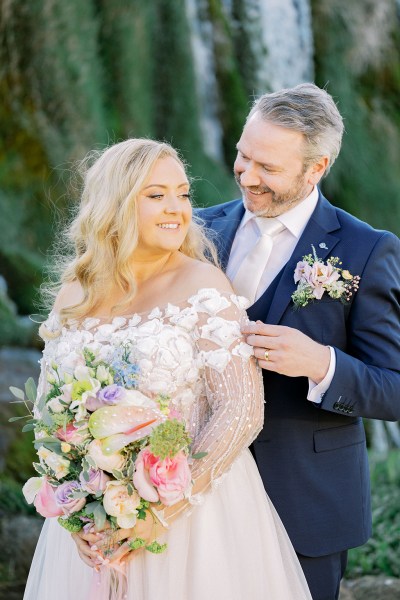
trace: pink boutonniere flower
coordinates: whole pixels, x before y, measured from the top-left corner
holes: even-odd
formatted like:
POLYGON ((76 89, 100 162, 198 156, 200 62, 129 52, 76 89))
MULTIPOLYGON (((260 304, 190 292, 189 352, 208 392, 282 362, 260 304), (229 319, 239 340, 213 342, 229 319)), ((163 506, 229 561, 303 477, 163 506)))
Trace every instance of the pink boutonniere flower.
POLYGON ((358 290, 360 279, 359 275, 354 276, 347 270, 340 268, 342 263, 338 257, 331 257, 324 263, 317 255, 314 246, 312 246, 313 253, 303 256, 302 260, 297 263, 294 275, 294 280, 298 285, 296 290, 292 296, 292 300, 297 308, 304 307, 311 301, 320 300, 325 292, 332 298, 339 299, 345 303, 349 301, 354 292, 358 290))

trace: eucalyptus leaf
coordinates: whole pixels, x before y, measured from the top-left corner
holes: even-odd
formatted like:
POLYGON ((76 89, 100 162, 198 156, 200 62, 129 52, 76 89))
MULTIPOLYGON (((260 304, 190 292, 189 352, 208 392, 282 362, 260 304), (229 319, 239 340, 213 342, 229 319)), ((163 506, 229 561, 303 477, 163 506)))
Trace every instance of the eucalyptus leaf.
POLYGON ((38 402, 37 407, 41 414, 45 406, 46 402, 46 394, 42 394, 38 402))
POLYGON ((85 481, 88 482, 90 478, 88 472, 84 470, 82 473, 82 476, 85 481))
POLYGON ((31 377, 26 381, 25 386, 25 392, 28 399, 33 403, 35 403, 37 394, 37 390, 36 385, 32 377, 31 377))
POLYGON ((24 432, 33 431, 35 427, 36 426, 32 423, 28 423, 22 428, 22 432, 24 432))
POLYGON ((87 503, 85 506, 85 510, 87 514, 89 514, 93 513, 95 509, 99 506, 100 503, 97 501, 92 501, 94 502, 87 503))
POLYGON ((192 454, 192 458, 197 460, 205 457, 209 453, 205 452, 200 452, 193 455, 192 454))
POLYGON ((10 386, 9 389, 13 395, 17 398, 24 401, 25 397, 24 391, 19 388, 12 386, 10 386))
POLYGON ((21 419, 25 419, 27 417, 25 416, 19 416, 15 417, 12 417, 8 419, 8 422, 13 422, 17 421, 21 419))
POLYGON ((103 507, 99 502, 98 505, 94 510, 93 512, 95 525, 98 530, 102 530, 104 527, 106 520, 107 516, 105 511, 103 507))
POLYGON ((86 455, 85 459, 91 468, 97 469, 97 466, 94 460, 91 456, 87 455, 86 455))
POLYGON ((74 490, 72 494, 71 494, 73 498, 86 498, 88 495, 88 493, 82 490, 76 490, 75 492, 74 490))
POLYGON ((45 426, 46 425, 48 427, 53 427, 54 423, 52 418, 48 410, 47 406, 44 406, 41 415, 41 419, 45 426))

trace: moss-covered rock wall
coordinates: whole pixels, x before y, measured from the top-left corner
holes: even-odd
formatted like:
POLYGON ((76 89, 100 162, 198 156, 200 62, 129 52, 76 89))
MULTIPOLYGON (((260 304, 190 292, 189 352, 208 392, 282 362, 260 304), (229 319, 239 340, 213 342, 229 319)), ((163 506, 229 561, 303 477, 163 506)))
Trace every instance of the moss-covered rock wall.
MULTIPOLYGON (((147 136, 171 141, 190 163, 195 182, 195 200, 200 204, 228 201, 237 194, 231 175, 236 142, 254 94, 277 85, 276 69, 285 68, 285 80, 296 82, 313 77, 334 95, 346 120, 347 133, 341 156, 323 187, 334 201, 376 226, 400 232, 400 77, 399 18, 394 0, 314 0, 286 0, 279 5, 268 0, 114 0, 71 0, 63 3, 56 0, 10 0, 1 4, 0 45, 0 273, 7 282, 9 295, 22 315, 36 311, 33 302, 42 274, 46 253, 55 234, 53 225, 75 196, 67 184, 75 161, 81 159, 88 150, 132 136, 147 136), (307 55, 304 61, 290 61, 286 47, 294 39, 307 55), (272 23, 285 25, 285 36, 263 35, 270 13, 272 23), (282 46, 282 64, 276 50, 277 38, 282 46), (209 139, 216 138, 212 151, 209 139)), ((1 343, 18 343, 18 336, 3 327, 1 343)))

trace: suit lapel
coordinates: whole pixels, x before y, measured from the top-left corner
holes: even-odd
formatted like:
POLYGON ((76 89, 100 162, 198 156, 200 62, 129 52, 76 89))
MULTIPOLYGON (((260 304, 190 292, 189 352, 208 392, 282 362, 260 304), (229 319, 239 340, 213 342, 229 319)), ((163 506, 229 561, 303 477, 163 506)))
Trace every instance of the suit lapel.
POLYGON ((215 236, 211 237, 217 247, 222 269, 225 271, 227 267, 231 248, 237 230, 243 217, 245 211, 242 200, 238 200, 237 203, 227 209, 223 210, 222 214, 212 220, 209 228, 215 232, 215 236))
POLYGON ((312 246, 314 246, 319 259, 324 260, 330 256, 339 239, 337 236, 331 234, 332 231, 337 231, 340 227, 335 208, 320 194, 317 206, 283 271, 282 276, 277 286, 269 308, 266 320, 267 323, 278 324, 283 314, 291 300, 291 296, 297 287, 294 281, 294 273, 297 263, 303 256, 312 252, 312 246), (319 244, 323 245, 322 249, 319 244))

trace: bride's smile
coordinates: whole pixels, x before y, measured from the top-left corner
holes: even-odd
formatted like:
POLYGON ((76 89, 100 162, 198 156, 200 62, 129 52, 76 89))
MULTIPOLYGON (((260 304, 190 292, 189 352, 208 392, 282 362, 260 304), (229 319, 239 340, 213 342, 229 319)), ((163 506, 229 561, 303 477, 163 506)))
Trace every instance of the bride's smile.
POLYGON ((150 252, 153 259, 158 255, 179 250, 186 236, 192 217, 192 209, 189 190, 189 182, 181 165, 173 157, 166 157, 157 160, 139 194, 137 203, 139 234, 138 245, 134 253, 135 261, 145 259, 150 252))

